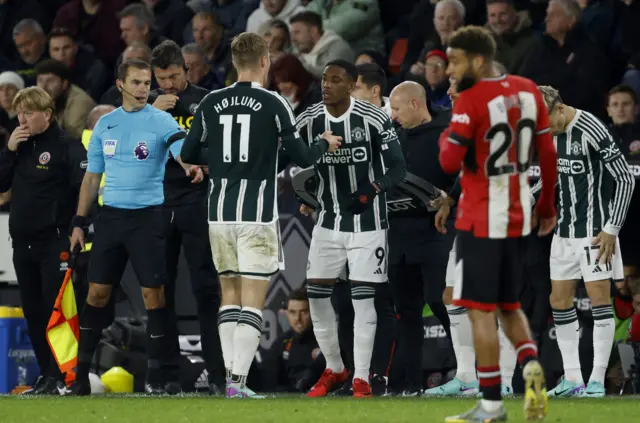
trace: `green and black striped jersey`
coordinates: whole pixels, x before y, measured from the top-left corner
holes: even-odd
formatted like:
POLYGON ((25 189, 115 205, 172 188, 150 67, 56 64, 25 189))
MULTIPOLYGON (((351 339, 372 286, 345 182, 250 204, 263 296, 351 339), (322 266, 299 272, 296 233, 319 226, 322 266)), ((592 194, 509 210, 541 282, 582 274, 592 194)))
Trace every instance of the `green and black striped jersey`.
POLYGON ((297 117, 297 127, 301 137, 310 143, 326 131, 332 131, 334 135, 342 137, 341 147, 333 153, 325 153, 315 164, 318 180, 317 196, 320 206, 317 212, 317 225, 332 230, 346 232, 360 232, 388 229, 387 208, 385 192, 401 182, 405 175, 405 163, 397 135, 388 116, 381 110, 372 104, 351 98, 350 108, 339 118, 331 116, 321 102, 312 106, 297 117), (361 215, 355 215, 345 210, 351 201, 352 194, 360 187, 375 182, 381 187, 382 193, 377 196, 372 205, 361 215))
POLYGON ((209 222, 222 223, 270 223, 278 218, 277 201, 277 163, 280 141, 290 155, 300 166, 310 166, 327 151, 328 143, 322 139, 310 148, 300 137, 296 129, 294 115, 285 99, 273 92, 262 88, 259 83, 239 82, 228 87, 209 93, 199 105, 180 155, 184 163, 208 165, 210 182, 209 191, 209 222))
MULTIPOLYGON (((577 110, 576 115, 568 126, 566 132, 554 136, 558 160, 558 191, 557 199, 558 219, 556 234, 564 238, 588 238, 596 236, 602 230, 617 235, 625 220, 635 183, 626 161, 613 139, 608 129, 598 118, 586 111, 577 110)), ((534 194, 542 187, 539 181, 533 189, 534 194)))

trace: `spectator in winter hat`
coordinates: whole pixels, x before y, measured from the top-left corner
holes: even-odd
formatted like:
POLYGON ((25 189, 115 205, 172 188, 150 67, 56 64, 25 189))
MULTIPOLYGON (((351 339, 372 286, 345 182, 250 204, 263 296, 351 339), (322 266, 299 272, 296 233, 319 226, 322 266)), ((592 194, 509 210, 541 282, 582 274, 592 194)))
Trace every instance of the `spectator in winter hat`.
POLYGON ((10 135, 18 125, 17 113, 11 108, 13 99, 19 90, 23 89, 25 85, 23 80, 17 73, 8 71, 0 73, 0 148, 5 145, 7 140, 10 135))
POLYGON ((0 73, 0 127, 11 133, 18 124, 16 115, 11 106, 13 99, 18 91, 24 88, 25 86, 23 79, 16 73, 11 71, 7 71, 0 73))
POLYGON ((448 59, 445 53, 440 50, 430 50, 425 57, 425 78, 427 85, 427 96, 432 106, 444 108, 451 108, 451 101, 447 93, 449 86, 448 78, 445 72, 448 64, 448 59))

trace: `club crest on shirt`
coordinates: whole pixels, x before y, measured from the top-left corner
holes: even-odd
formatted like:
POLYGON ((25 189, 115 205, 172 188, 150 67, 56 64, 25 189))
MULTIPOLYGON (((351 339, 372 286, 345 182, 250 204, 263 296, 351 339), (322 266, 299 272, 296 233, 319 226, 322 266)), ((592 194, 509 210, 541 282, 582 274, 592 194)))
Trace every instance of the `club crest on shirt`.
POLYGON ((49 152, 43 152, 39 157, 39 162, 41 165, 45 165, 49 162, 51 157, 49 152))
POLYGON ((198 105, 197 103, 194 103, 189 106, 189 110, 192 115, 195 115, 198 105))
POLYGON ((351 130, 351 137, 354 141, 359 142, 363 141, 365 138, 365 130, 359 127, 356 127, 351 130))
POLYGON ((135 156, 137 160, 142 161, 146 160, 149 156, 150 151, 149 150, 149 146, 148 148, 147 142, 143 141, 137 143, 137 145, 134 150, 134 156, 135 156))
POLYGON ((581 144, 577 141, 574 141, 571 146, 571 153, 574 155, 581 155, 582 153, 582 148, 581 144))
POLYGON ((634 140, 636 141, 632 141, 629 145, 629 148, 630 154, 635 155, 640 153, 640 140, 634 140))

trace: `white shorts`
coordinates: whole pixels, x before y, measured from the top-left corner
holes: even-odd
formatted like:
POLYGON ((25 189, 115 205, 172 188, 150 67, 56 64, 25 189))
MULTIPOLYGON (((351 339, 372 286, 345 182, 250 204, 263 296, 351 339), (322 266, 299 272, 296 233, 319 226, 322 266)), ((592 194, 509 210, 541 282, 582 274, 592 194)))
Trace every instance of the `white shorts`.
POLYGON ((452 248, 449 253, 449 257, 447 265, 445 281, 446 281, 446 287, 454 287, 456 280, 456 243, 457 239, 454 239, 452 248))
POLYGON ((576 239, 564 238, 554 235, 552 242, 550 256, 550 276, 552 280, 577 280, 582 279, 586 282, 605 280, 611 279, 616 280, 620 280, 624 279, 623 265, 619 240, 616 238, 616 249, 612 259, 612 263, 608 265, 604 265, 597 262, 598 246, 591 246, 592 238, 580 238, 576 239))
POLYGON ((307 265, 307 279, 336 279, 341 275, 347 263, 349 267, 349 280, 364 282, 387 282, 387 234, 386 230, 369 231, 356 233, 335 231, 321 227, 315 226, 313 230, 307 265))
POLYGON ((250 224, 246 223, 228 224, 209 223, 209 235, 214 264, 221 276, 230 276, 241 275, 257 279, 269 280, 279 269, 283 261, 278 220, 270 224, 250 224))

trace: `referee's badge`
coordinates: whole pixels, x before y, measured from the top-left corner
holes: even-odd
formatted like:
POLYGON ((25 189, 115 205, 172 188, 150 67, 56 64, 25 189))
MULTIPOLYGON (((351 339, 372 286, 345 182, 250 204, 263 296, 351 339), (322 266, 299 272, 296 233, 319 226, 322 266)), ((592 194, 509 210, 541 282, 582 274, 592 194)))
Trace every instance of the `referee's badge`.
POLYGON ((118 141, 116 140, 104 140, 103 143, 103 153, 105 157, 110 158, 114 157, 115 156, 116 148, 118 141))
POLYGON ((359 142, 364 141, 365 137, 365 130, 359 127, 356 127, 351 130, 351 137, 354 141, 359 142))

